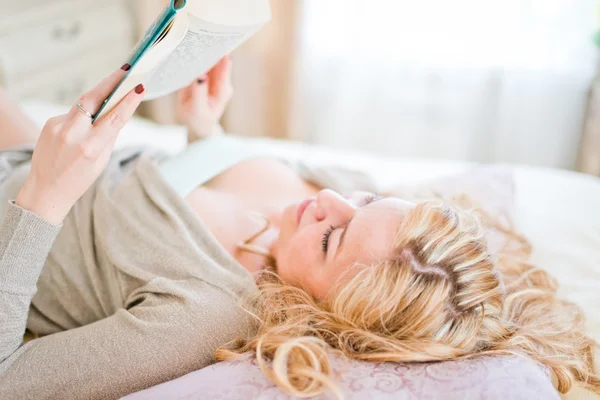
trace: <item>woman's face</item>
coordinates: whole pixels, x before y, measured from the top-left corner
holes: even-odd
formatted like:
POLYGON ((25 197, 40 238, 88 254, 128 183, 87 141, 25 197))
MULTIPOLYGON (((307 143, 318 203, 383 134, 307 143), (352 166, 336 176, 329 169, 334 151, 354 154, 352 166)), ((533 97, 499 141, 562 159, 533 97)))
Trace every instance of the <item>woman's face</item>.
POLYGON ((355 192, 348 196, 343 196, 331 190, 327 189, 319 192, 315 198, 310 198, 299 204, 291 205, 284 210, 280 223, 280 236, 272 248, 272 253, 276 260, 277 272, 284 282, 306 289, 316 298, 324 298, 339 278, 348 271, 344 278, 353 276, 351 268, 356 265, 369 265, 390 256, 396 235, 404 216, 415 204, 396 198, 382 198, 367 192, 355 192))

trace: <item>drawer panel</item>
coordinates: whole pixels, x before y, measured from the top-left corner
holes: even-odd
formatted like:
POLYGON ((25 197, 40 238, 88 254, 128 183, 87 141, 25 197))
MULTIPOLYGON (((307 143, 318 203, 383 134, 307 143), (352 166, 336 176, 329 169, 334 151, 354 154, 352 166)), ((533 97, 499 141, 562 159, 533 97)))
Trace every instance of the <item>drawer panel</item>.
POLYGON ((0 39, 0 53, 4 71, 5 79, 9 80, 28 75, 32 72, 41 68, 51 68, 57 65, 64 64, 64 60, 76 54, 93 50, 98 44, 106 41, 108 37, 112 37, 116 42, 123 41, 130 48, 133 44, 133 28, 130 15, 127 8, 122 3, 110 3, 102 6, 98 3, 84 12, 71 14, 36 24, 28 28, 13 32, 6 37, 0 39))
POLYGON ((91 51, 70 60, 66 60, 65 66, 51 69, 17 80, 7 81, 6 88, 11 95, 20 100, 34 99, 69 105, 74 103, 80 95, 92 88, 102 79, 113 71, 121 66, 131 50, 129 46, 104 46, 97 51, 91 51), (98 60, 98 54, 107 54, 109 55, 98 60))
MULTIPOLYGON (((0 30, 1 32, 3 27, 11 25, 15 19, 34 17, 42 11, 44 16, 50 17, 53 11, 64 14, 73 7, 73 0, 64 0, 60 1, 52 0, 29 0, 25 1, 11 0, 0 0, 0 30)), ((83 0, 79 3, 88 3, 88 7, 91 3, 91 0, 83 0)))
MULTIPOLYGON (((8 36, 12 33, 20 31, 26 28, 37 26, 41 23, 55 20, 70 15, 77 15, 81 13, 98 7, 95 0, 30 0, 26 1, 10 0, 0 0, 0 39, 8 36)), ((103 4, 113 3, 120 0, 104 0, 103 4)))

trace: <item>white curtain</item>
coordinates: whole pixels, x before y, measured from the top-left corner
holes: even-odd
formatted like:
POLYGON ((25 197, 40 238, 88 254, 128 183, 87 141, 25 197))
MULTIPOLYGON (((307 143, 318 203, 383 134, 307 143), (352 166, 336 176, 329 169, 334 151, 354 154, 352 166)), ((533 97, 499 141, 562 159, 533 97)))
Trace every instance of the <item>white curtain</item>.
POLYGON ((300 55, 297 59, 289 134, 294 138, 346 148, 355 148, 403 157, 440 158, 487 162, 512 162, 568 168, 574 167, 579 144, 587 91, 595 74, 597 55, 592 39, 596 23, 597 0, 304 0, 300 40, 300 55))

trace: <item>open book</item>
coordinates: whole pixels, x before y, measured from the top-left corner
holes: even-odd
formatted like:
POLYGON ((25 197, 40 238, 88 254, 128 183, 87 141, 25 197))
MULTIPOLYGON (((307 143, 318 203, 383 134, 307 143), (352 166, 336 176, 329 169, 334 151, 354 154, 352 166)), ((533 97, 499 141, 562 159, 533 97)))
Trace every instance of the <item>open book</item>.
POLYGON ((169 0, 169 4, 153 23, 136 46, 128 62, 132 67, 117 87, 105 101, 94 117, 94 121, 112 109, 130 91, 140 83, 144 84, 146 91, 145 100, 150 100, 173 92, 188 85, 197 77, 205 73, 223 57, 231 52, 251 36, 270 20, 271 14, 268 0, 169 0))

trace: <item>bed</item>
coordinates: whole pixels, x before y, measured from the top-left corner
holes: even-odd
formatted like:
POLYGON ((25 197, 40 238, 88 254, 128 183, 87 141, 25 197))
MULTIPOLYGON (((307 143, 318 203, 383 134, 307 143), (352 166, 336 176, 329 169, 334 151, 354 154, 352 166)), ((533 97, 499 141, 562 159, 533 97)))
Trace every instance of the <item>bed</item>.
MULTIPOLYGON (((587 315, 587 329, 596 340, 600 340, 600 179, 594 177, 567 171, 519 165, 513 165, 516 193, 516 222, 534 245, 533 262, 548 269, 559 280, 562 294, 582 307, 587 315)), ((472 365, 457 363, 451 369, 427 365, 420 370, 362 368, 359 364, 347 371, 346 376, 356 376, 351 385, 359 386, 357 398, 376 396, 368 390, 378 390, 377 397, 403 399, 436 398, 435 391, 421 390, 420 395, 416 394, 416 386, 426 387, 435 381, 445 389, 444 398, 504 398, 557 398, 555 394, 535 387, 536 379, 547 379, 542 369, 538 370, 542 377, 532 375, 516 383, 510 380, 520 368, 519 359, 507 369, 506 365, 495 365, 493 361, 472 365), (490 386, 475 389, 467 387, 486 381, 490 376, 494 378, 490 386), (457 397, 452 397, 447 390, 457 387, 457 397), (366 376, 373 378, 368 382, 360 379, 366 376), (484 378, 480 372, 487 371, 484 378)), ((459 162, 417 159, 395 159, 348 151, 340 152, 325 148, 292 142, 262 139, 265 145, 291 157, 318 162, 327 162, 364 170, 374 176, 383 187, 416 183, 468 170, 473 164, 459 162)), ((234 398, 288 398, 271 386, 251 367, 234 363, 222 365, 213 366, 159 386, 125 397, 129 400, 160 398, 206 398, 207 391, 214 390, 218 379, 222 379, 223 391, 215 391, 211 397, 234 398), (226 378, 246 374, 245 386, 232 390, 232 381, 226 378), (213 380, 210 387, 202 386, 202 380, 213 380), (192 396, 201 389, 205 395, 192 396)), ((170 153, 175 153, 185 146, 185 131, 182 127, 157 125, 141 119, 134 119, 123 131, 117 143, 118 148, 134 145, 158 146, 170 153)), ((65 112, 65 107, 36 102, 26 102, 23 107, 41 125, 48 117, 65 112)), ((582 391, 569 394, 568 399, 600 399, 600 397, 582 391)))

